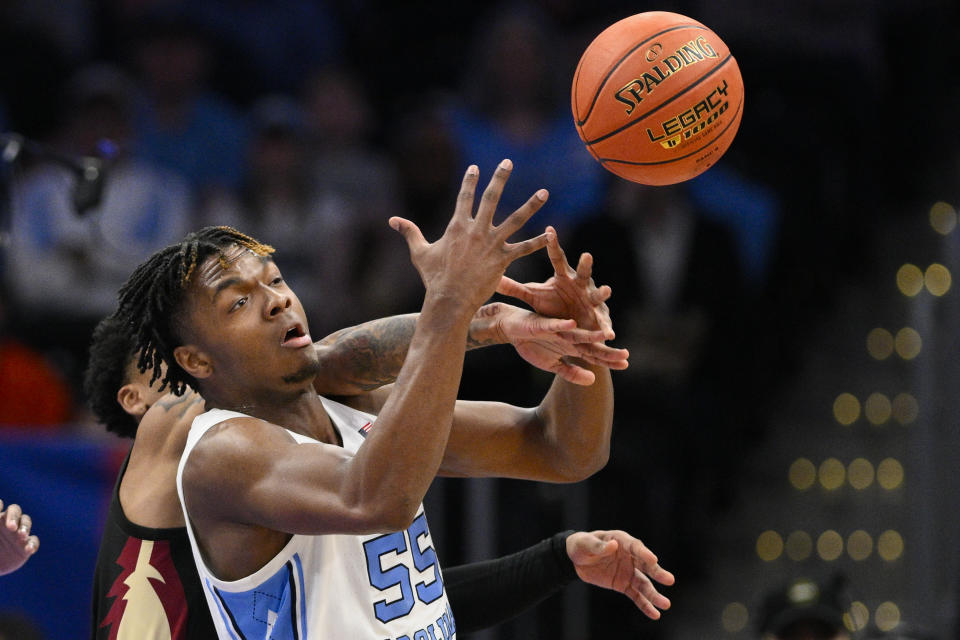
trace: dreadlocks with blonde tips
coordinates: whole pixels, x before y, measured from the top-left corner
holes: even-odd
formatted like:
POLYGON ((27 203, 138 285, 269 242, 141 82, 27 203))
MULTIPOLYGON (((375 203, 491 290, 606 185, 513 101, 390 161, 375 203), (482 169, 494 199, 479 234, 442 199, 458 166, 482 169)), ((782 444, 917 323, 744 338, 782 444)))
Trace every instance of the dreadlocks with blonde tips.
POLYGON ((196 380, 177 364, 172 350, 180 343, 176 323, 183 307, 184 297, 196 268, 212 255, 218 256, 222 267, 228 266, 223 252, 229 247, 235 245, 245 248, 259 256, 269 256, 275 249, 228 226, 211 226, 189 233, 182 241, 160 250, 138 266, 119 291, 119 304, 115 315, 119 325, 127 328, 133 337, 135 351, 140 352, 137 365, 142 373, 152 367, 150 384, 161 378, 162 363, 168 364, 159 391, 169 387, 173 394, 182 395, 188 386, 196 387, 196 380))

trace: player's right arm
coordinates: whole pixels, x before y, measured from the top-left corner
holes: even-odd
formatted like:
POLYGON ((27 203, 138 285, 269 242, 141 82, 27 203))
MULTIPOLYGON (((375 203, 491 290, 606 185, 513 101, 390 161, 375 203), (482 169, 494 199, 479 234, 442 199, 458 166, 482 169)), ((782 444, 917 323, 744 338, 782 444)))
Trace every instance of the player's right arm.
POLYGON ((475 217, 472 212, 478 170, 468 169, 452 218, 442 238, 429 244, 414 223, 394 217, 390 224, 403 235, 426 290, 423 306, 403 365, 374 430, 354 456, 333 445, 299 445, 273 424, 247 418, 227 421, 211 429, 194 448, 184 469, 183 482, 188 512, 223 522, 257 525, 275 531, 290 533, 359 533, 402 529, 410 524, 439 467, 449 437, 470 321, 477 309, 494 293, 507 266, 514 260, 546 246, 545 234, 516 244, 506 242, 545 202, 546 191, 538 192, 499 225, 493 226, 494 212, 510 170, 508 161, 497 169, 479 203, 475 217))
MULTIPOLYGON (((607 335, 602 332, 577 328, 574 320, 557 317, 549 317, 502 302, 483 305, 475 314, 470 324, 466 346, 469 350, 501 344, 512 344, 523 359, 534 366, 558 374, 574 384, 591 384, 593 375, 566 359, 573 357, 614 369, 626 368, 625 351, 604 345, 607 335)), ((314 344, 320 363, 320 372, 313 385, 318 394, 327 396, 352 397, 380 388, 394 381, 404 361, 417 320, 417 314, 402 314, 374 320, 339 330, 314 344)))

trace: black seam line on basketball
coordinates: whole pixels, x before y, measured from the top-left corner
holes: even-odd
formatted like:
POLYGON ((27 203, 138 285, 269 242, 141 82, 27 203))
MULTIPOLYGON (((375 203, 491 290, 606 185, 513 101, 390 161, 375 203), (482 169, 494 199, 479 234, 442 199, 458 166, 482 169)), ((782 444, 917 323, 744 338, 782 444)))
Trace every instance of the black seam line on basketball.
POLYGON ((733 59, 732 54, 728 54, 726 58, 696 81, 677 94, 657 106, 646 113, 636 117, 633 121, 626 124, 598 138, 586 142, 587 145, 592 145, 613 136, 630 127, 642 121, 648 116, 678 99, 695 88, 715 73, 722 69, 729 61, 733 59))
POLYGON ((615 163, 637 166, 650 166, 667 164, 687 158, 700 152, 704 149, 712 144, 723 135, 736 120, 739 114, 743 104, 743 99, 741 99, 733 118, 717 135, 701 147, 685 155, 667 160, 652 162, 641 162, 609 158, 599 159, 600 164, 615 163))
MULTIPOLYGON (((582 120, 578 121, 577 125, 582 127, 589 118, 603 88, 610 77, 628 57, 641 47, 652 40, 664 34, 678 29, 689 28, 707 30, 706 27, 693 24, 684 24, 675 26, 657 33, 636 45, 625 54, 613 65, 601 82, 594 96, 587 113, 582 120)), ((578 72, 580 67, 578 66, 578 72)))

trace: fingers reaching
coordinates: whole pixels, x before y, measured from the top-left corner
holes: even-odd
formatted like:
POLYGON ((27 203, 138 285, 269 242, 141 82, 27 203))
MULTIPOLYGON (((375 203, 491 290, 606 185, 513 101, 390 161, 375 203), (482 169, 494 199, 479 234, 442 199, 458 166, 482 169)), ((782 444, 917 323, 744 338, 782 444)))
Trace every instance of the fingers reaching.
MULTIPOLYGON (((504 275, 498 285, 496 292, 519 300, 531 306, 535 296, 528 286, 520 283, 508 276, 504 275)), ((549 240, 547 246, 549 249, 549 240)))
POLYGON ((493 176, 484 191, 481 197, 480 203, 477 208, 477 213, 475 218, 477 222, 492 226, 495 212, 507 180, 511 173, 513 166, 512 162, 508 159, 503 159, 495 171, 493 176))
POLYGON ((11 504, 7 507, 4 520, 4 524, 9 531, 15 531, 19 528, 19 524, 22 513, 22 510, 20 506, 16 504, 11 504))
POLYGON ((26 514, 22 514, 20 518, 19 525, 17 529, 19 535, 22 540, 26 540, 29 534, 30 530, 32 526, 32 520, 30 516, 26 514))
POLYGON ((473 213, 473 206, 476 187, 479 175, 479 168, 475 165, 470 165, 466 170, 457 199, 454 212, 454 219, 466 220, 471 218, 473 213))
POLYGON ((593 258, 590 253, 583 253, 581 255, 576 268, 576 278, 585 286, 589 281, 592 276, 593 258))
POLYGON ((393 216, 388 220, 388 224, 402 235, 412 250, 426 245, 427 242, 419 228, 416 224, 409 220, 397 216, 393 216))
POLYGON ((590 386, 595 382, 596 378, 594 373, 588 370, 578 366, 570 364, 560 360, 554 373, 567 382, 581 386, 590 386))
POLYGON ((541 235, 516 243, 508 244, 507 248, 509 251, 511 261, 538 251, 546 245, 547 241, 546 234, 541 235))
POLYGON ((616 349, 603 344, 591 343, 582 343, 573 345, 574 355, 594 365, 616 370, 626 370, 629 366, 629 353, 624 349, 616 349))
MULTIPOLYGON (((504 220, 499 228, 507 238, 518 230, 544 205, 548 198, 549 194, 546 189, 540 189, 534 194, 519 208, 504 220)), ((544 246, 548 246, 549 242, 549 232, 544 233, 545 241, 544 246)))
POLYGON ((656 620, 662 616, 661 611, 669 609, 672 604, 668 598, 659 593, 648 577, 639 570, 635 570, 632 581, 623 593, 631 599, 640 610, 650 618, 656 620))
POLYGON ((554 227, 548 226, 545 231, 549 234, 549 241, 547 245, 548 256, 553 267, 556 277, 569 277, 571 270, 566 258, 565 252, 560 245, 557 233, 554 227))
POLYGON ((612 296, 612 288, 608 285, 602 285, 590 293, 590 300, 594 305, 598 305, 607 301, 612 296))
POLYGON ((643 613, 653 619, 659 619, 662 610, 668 609, 671 605, 670 600, 658 592, 653 582, 669 586, 675 583, 673 574, 659 566, 657 556, 639 540, 622 531, 594 532, 602 539, 616 541, 620 546, 620 552, 630 556, 631 574, 629 583, 620 590, 630 598, 643 613))

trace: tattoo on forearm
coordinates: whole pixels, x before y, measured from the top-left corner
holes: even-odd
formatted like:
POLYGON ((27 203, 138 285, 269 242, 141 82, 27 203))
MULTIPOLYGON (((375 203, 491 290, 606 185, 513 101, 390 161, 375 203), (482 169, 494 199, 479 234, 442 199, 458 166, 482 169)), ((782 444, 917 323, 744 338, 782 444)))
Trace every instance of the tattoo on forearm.
POLYGON ((491 339, 480 340, 475 338, 471 335, 467 336, 466 350, 470 350, 490 346, 498 344, 495 340, 491 339))
POLYGON ((375 389, 395 381, 406 356, 416 324, 416 315, 405 315, 381 319, 339 332, 331 345, 342 354, 343 372, 344 377, 361 389, 367 391, 375 389))
MULTIPOLYGON (((473 334, 472 328, 467 337, 466 349, 469 350, 500 344, 492 336, 485 339, 478 339, 473 334)), ((491 303, 481 307, 475 314, 474 318, 495 318, 501 311, 501 307, 500 303, 491 303)))
MULTIPOLYGON (((373 390, 395 381, 406 357, 416 326, 418 314, 407 314, 380 319, 338 331, 324 339, 321 343, 333 351, 330 362, 335 362, 339 368, 338 377, 342 380, 364 391, 373 390)), ((468 336, 466 346, 467 350, 499 344, 494 336, 478 339, 471 332, 468 336)), ((494 318, 500 311, 497 303, 483 306, 476 315, 483 318, 494 318)))

